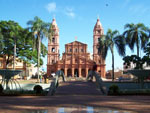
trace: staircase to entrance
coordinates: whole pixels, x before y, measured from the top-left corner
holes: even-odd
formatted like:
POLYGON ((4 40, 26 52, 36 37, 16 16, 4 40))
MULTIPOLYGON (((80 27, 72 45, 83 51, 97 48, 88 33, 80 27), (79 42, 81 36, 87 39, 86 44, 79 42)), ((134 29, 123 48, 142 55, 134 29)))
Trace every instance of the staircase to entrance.
POLYGON ((87 81, 83 79, 79 80, 70 80, 72 79, 68 80, 65 82, 60 82, 58 87, 55 93, 55 95, 102 95, 102 92, 98 89, 97 88, 95 82, 87 82, 87 81))

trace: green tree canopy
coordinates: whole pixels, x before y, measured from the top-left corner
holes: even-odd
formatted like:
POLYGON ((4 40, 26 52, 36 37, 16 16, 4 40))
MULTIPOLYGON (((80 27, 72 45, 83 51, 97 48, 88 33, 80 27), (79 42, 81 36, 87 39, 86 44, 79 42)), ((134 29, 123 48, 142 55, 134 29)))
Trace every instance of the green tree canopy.
POLYGON ((139 51, 140 47, 141 49, 145 49, 144 48, 148 42, 149 38, 149 28, 148 28, 142 23, 135 24, 131 23, 132 24, 126 24, 124 28, 125 28, 125 30, 123 34, 123 36, 124 36, 126 40, 126 44, 127 44, 133 52, 135 46, 136 44, 137 50, 137 55, 139 58, 139 51))
MULTIPOLYGON (((7 66, 10 62, 11 64, 13 60, 14 50, 14 45, 16 42, 16 57, 17 57, 23 60, 28 63, 36 63, 37 59, 37 56, 35 55, 36 51, 34 51, 33 46, 34 38, 30 38, 33 37, 31 32, 27 29, 22 28, 17 22, 11 21, 0 21, 0 40, 0 45, 2 45, 2 48, 0 50, 0 55, 4 55, 7 56, 6 65, 7 66)), ((42 43, 43 49, 44 47, 42 54, 43 52, 43 56, 45 56, 47 52, 46 48, 42 43)))
POLYGON ((124 62, 124 64, 126 67, 124 68, 128 68, 132 65, 130 64, 135 64, 134 67, 134 69, 143 69, 144 67, 142 66, 150 66, 150 41, 146 46, 145 48, 144 46, 144 52, 145 54, 142 58, 136 55, 127 56, 123 58, 124 62))
POLYGON ((150 58, 150 41, 144 49, 144 52, 146 55, 147 56, 150 58))

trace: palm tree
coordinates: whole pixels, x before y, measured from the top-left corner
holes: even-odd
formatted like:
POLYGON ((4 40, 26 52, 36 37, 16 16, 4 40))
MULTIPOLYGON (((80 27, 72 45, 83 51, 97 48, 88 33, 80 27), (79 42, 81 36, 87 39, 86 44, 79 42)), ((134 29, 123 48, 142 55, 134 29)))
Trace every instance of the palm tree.
POLYGON ((113 31, 110 29, 109 28, 106 34, 107 35, 103 35, 99 40, 98 49, 99 54, 102 55, 103 60, 104 59, 106 59, 107 54, 109 49, 110 49, 112 56, 112 80, 114 80, 114 45, 115 45, 118 51, 119 55, 124 56, 125 54, 125 41, 123 37, 122 39, 122 37, 117 30, 113 31))
POLYGON ((35 18, 34 16, 34 20, 31 20, 26 23, 31 26, 29 28, 33 34, 35 39, 36 39, 36 41, 32 43, 35 43, 37 51, 38 60, 37 61, 37 69, 38 81, 39 83, 39 71, 40 63, 41 49, 41 43, 42 39, 46 37, 50 38, 52 37, 49 37, 50 28, 51 24, 50 23, 46 23, 40 19, 40 18, 36 16, 35 18))
POLYGON ((124 28, 125 28, 125 30, 123 34, 124 38, 125 36, 126 42, 126 43, 133 52, 135 44, 137 47, 137 55, 139 58, 139 51, 140 47, 141 49, 145 49, 144 48, 148 42, 149 38, 148 32, 149 34, 149 29, 142 23, 135 24, 131 23, 132 24, 126 24, 124 28))

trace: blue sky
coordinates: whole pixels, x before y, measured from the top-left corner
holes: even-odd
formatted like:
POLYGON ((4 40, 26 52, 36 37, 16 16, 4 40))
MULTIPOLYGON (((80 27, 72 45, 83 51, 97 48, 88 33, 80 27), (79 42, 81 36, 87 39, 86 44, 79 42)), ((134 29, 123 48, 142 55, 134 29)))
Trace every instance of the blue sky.
MULTIPOLYGON (((98 15, 104 29, 104 33, 106 33, 108 28, 110 28, 113 30, 117 29, 121 33, 122 33, 124 29, 124 25, 128 23, 136 23, 134 24, 141 22, 145 24, 146 26, 150 27, 150 13, 149 15, 150 10, 149 3, 150 5, 150 0, 0 0, 0 20, 13 20, 19 23, 22 27, 26 28, 27 26, 27 21, 32 20, 36 16, 40 17, 43 21, 47 22, 51 22, 53 17, 55 17, 60 31, 60 52, 61 54, 64 50, 64 44, 74 41, 76 36, 78 37, 77 40, 82 42, 88 44, 88 51, 92 53, 93 41, 93 29, 96 22, 98 15)), ((115 48, 115 68, 121 68, 123 62, 121 57, 120 57, 115 48)), ((111 69, 111 57, 110 50, 106 60, 106 70, 111 69)), ((127 55, 134 54, 127 47, 127 55)), ((44 62, 44 66, 42 67, 46 68, 47 60, 45 57, 44 62)), ((44 40, 45 45, 47 45, 47 40, 44 40)))

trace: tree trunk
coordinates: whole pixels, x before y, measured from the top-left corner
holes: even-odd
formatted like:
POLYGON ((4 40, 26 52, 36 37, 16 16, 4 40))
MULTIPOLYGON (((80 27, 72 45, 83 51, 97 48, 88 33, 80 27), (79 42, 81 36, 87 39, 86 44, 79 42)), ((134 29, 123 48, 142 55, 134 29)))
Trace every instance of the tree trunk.
POLYGON ((14 38, 14 50, 13 63, 13 69, 15 69, 15 65, 16 57, 16 38, 14 38))
POLYGON ((41 47, 41 40, 39 35, 38 38, 38 53, 37 51, 38 56, 37 69, 37 73, 38 77, 37 82, 39 82, 39 73, 40 63, 40 59, 41 47))
POLYGON ((112 49, 112 81, 114 81, 114 53, 112 49))
MULTIPOLYGON (((136 32, 136 38, 138 39, 136 40, 136 45, 137 45, 137 55, 139 57, 139 46, 141 46, 139 44, 140 41, 139 42, 138 33, 136 32)), ((137 31, 137 30, 136 30, 137 31)))
POLYGON ((137 56, 140 57, 139 54, 139 41, 137 41, 137 56))
POLYGON ((9 56, 5 56, 6 62, 6 70, 8 68, 9 60, 10 60, 10 56, 8 55, 9 56), (7 59, 7 57, 8 57, 8 58, 7 59))

